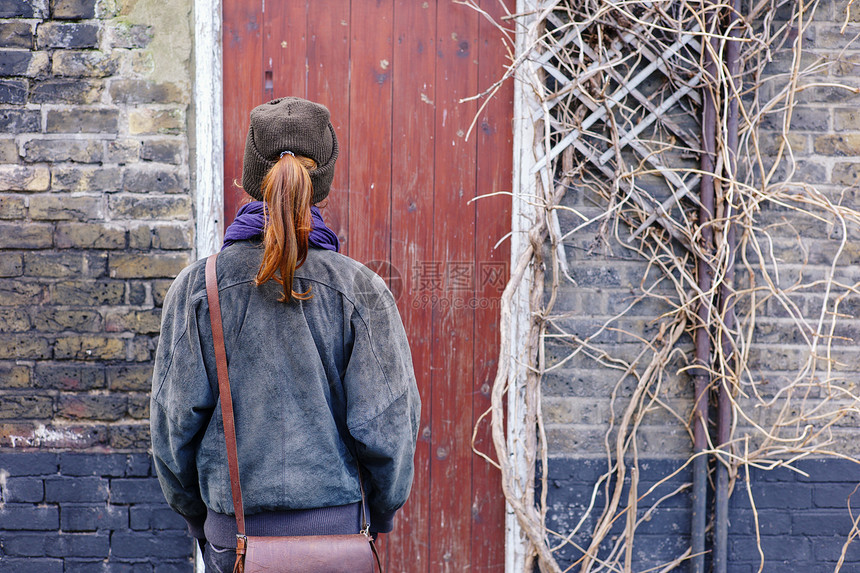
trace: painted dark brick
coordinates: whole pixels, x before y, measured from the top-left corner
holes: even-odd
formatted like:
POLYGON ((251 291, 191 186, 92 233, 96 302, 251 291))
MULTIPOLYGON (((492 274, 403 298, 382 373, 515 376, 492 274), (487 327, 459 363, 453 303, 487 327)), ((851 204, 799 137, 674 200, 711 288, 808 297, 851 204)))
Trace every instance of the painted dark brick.
POLYGON ((815 507, 822 508, 845 508, 849 506, 849 499, 853 508, 860 500, 860 489, 858 489, 856 484, 849 483, 847 484, 833 483, 825 487, 814 487, 813 498, 815 507))
POLYGON ((108 557, 110 550, 110 537, 107 532, 85 533, 64 533, 49 547, 48 555, 59 557, 93 557, 104 558, 108 557))
POLYGON ((685 508, 673 508, 671 509, 658 509, 651 513, 651 517, 644 520, 637 529, 637 534, 650 535, 683 536, 689 536, 691 527, 691 520, 689 517, 689 510, 685 508))
POLYGON ((129 508, 129 525, 132 530, 186 530, 187 526, 185 520, 170 508, 163 505, 159 506, 143 505, 135 505, 129 508))
POLYGON ((41 558, 29 558, 25 559, 15 558, 8 558, 0 560, 0 573, 64 573, 64 569, 63 560, 59 559, 41 558))
POLYGON ((148 563, 118 563, 114 561, 106 563, 102 560, 98 560, 82 558, 76 559, 68 559, 64 560, 65 569, 63 573, 151 573, 153 567, 148 563))
POLYGON ((860 466, 852 462, 845 460, 815 459, 817 460, 810 460, 802 465, 802 469, 806 475, 796 474, 797 481, 818 483, 825 482, 835 482, 860 483, 860 466))
MULTIPOLYGON (((812 537, 812 541, 815 561, 820 562, 830 562, 829 565, 831 572, 833 569, 833 562, 839 561, 845 546, 846 539, 844 535, 839 536, 821 537, 812 537)), ((845 562, 851 564, 855 567, 857 563, 860 563, 860 543, 854 541, 845 548, 845 562)))
POLYGON ((151 479, 115 479, 111 481, 111 502, 121 504, 163 502, 163 495, 157 480, 151 479))
POLYGON ((42 479, 38 477, 13 477, 6 480, 5 494, 3 497, 3 502, 18 503, 38 503, 44 500, 44 487, 42 479))
POLYGON ((189 567, 188 562, 177 561, 167 562, 159 563, 155 565, 154 573, 188 573, 189 567))
POLYGON ((188 558, 192 552, 192 541, 186 536, 180 536, 173 532, 115 532, 111 541, 112 555, 119 558, 138 559, 146 558, 152 555, 158 555, 165 559, 179 559, 188 558))
POLYGON ((76 532, 81 532, 101 530, 123 530, 129 527, 128 507, 101 504, 83 505, 74 505, 66 504, 61 507, 60 514, 60 526, 63 531, 76 532))
POLYGON ((128 457, 128 465, 126 473, 126 477, 135 477, 154 476, 154 472, 151 471, 152 467, 152 460, 148 454, 130 454, 128 457))
MULTIPOLYGON (((810 540, 803 537, 788 538, 792 541, 787 543, 788 539, 782 536, 762 536, 761 541, 762 549, 766 557, 790 556, 795 563, 809 561, 813 558, 810 540), (786 551, 790 546, 791 552, 787 556, 786 551)), ((733 555, 756 555, 758 551, 755 536, 731 538, 729 542, 729 552, 733 555)))
POLYGON ((67 452, 60 454, 60 473, 66 476, 101 476, 120 477, 125 476, 129 465, 129 457, 124 454, 103 455, 95 456, 91 454, 67 452))
POLYGON ((42 532, 38 533, 21 533, 8 537, 4 540, 3 549, 6 555, 17 557, 98 557, 102 558, 107 557, 110 546, 109 536, 105 533, 75 533, 42 532))
MULTIPOLYGON (((812 495, 813 489, 809 484, 796 483, 784 483, 767 487, 758 487, 754 489, 756 508, 807 508, 812 507, 812 495)), ((733 495, 729 503, 734 507, 748 507, 748 501, 744 495, 733 495)))
MULTIPOLYGON (((834 460, 808 460, 795 465, 810 475, 809 479, 784 467, 769 471, 751 470, 751 477, 763 547, 766 560, 765 571, 811 571, 832 572, 851 527, 851 520, 846 504, 847 497, 859 482, 852 464, 834 460), (834 504, 832 509, 815 508, 820 504, 834 504)), ((564 533, 577 524, 590 500, 594 484, 607 469, 605 460, 551 458, 548 469, 550 511, 547 517, 548 525, 554 530, 564 533)), ((691 517, 689 495, 682 493, 662 502, 660 507, 637 528, 633 570, 642 570, 660 565, 680 554, 688 546, 691 517), (665 539, 673 539, 678 544, 666 543, 665 539)), ((748 573, 758 571, 759 564, 755 538, 755 515, 749 504, 745 484, 740 480, 730 501, 729 554, 729 572, 748 573)), ((640 492, 647 490, 654 481, 675 471, 680 463, 672 460, 640 460, 640 492)), ((686 469, 658 489, 650 498, 639 501, 640 514, 655 500, 692 479, 690 472, 686 469)), ((842 570, 852 570, 860 566, 860 544, 851 544, 842 570)), ((582 554, 567 546, 558 552, 563 568, 575 562, 582 554)), ((602 508, 606 497, 601 486, 594 507, 602 508)), ((582 533, 573 540, 581 545, 589 545, 588 534, 582 533)), ((592 531, 594 519, 587 519, 581 531, 592 531)), ((621 533, 624 522, 623 517, 609 536, 621 533)), ((622 487, 622 499, 626 499, 628 487, 622 487)), ((610 542, 600 552, 610 550, 610 542)))
POLYGON ((846 511, 834 510, 818 510, 814 511, 806 511, 794 512, 792 515, 792 534, 795 536, 837 536, 851 529, 851 521, 850 517, 846 511))
POLYGON ((31 505, 14 505, 10 503, 5 505, 0 511, 0 521, 3 530, 55 531, 59 526, 59 515, 58 508, 54 506, 47 506, 39 507, 31 505))
MULTIPOLYGON (((791 532, 792 513, 788 511, 761 511, 759 514, 759 533, 763 535, 789 535, 791 532)), ((731 512, 729 527, 729 535, 751 536, 755 536, 755 515, 752 510, 736 509, 731 512)))
POLYGON ((96 477, 58 477, 45 479, 46 501, 51 502, 105 502, 108 498, 108 480, 96 477))
POLYGON ((47 452, 33 452, 23 456, 20 454, 0 453, 0 468, 7 472, 12 476, 49 475, 57 473, 59 465, 58 454, 47 452))

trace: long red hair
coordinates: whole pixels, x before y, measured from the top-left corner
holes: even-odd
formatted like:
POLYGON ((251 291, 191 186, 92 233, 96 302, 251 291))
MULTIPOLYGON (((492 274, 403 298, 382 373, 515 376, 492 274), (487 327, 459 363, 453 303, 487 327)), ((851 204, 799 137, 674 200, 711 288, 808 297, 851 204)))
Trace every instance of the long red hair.
POLYGON ((305 300, 311 298, 310 287, 302 294, 292 289, 294 273, 306 260, 308 249, 308 239, 312 226, 310 207, 313 188, 309 172, 318 166, 315 161, 306 157, 284 154, 268 172, 262 182, 263 198, 266 204, 266 218, 263 261, 256 277, 256 285, 261 285, 273 279, 284 287, 280 302, 288 302, 294 299, 305 300))

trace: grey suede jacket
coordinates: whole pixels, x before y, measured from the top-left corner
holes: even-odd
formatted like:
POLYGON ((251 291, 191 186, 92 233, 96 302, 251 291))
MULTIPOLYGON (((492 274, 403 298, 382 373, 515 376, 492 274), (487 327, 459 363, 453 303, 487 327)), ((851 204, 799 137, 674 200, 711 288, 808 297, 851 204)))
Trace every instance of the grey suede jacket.
MULTIPOLYGON (((356 456, 361 464, 371 519, 379 532, 388 530, 395 511, 406 502, 413 476, 413 459, 419 423, 420 403, 408 343, 393 297, 380 278, 352 259, 328 250, 310 248, 306 262, 297 270, 293 288, 297 293, 310 289, 311 300, 279 303, 282 287, 273 280, 259 287, 253 282, 263 256, 260 242, 241 241, 223 250, 216 264, 236 425, 240 472, 245 513, 341 506, 360 501, 356 456)), ((169 289, 164 303, 161 334, 156 355, 151 403, 151 434, 155 467, 168 503, 196 528, 210 511, 232 516, 233 511, 204 274, 204 259, 184 269, 169 289)))

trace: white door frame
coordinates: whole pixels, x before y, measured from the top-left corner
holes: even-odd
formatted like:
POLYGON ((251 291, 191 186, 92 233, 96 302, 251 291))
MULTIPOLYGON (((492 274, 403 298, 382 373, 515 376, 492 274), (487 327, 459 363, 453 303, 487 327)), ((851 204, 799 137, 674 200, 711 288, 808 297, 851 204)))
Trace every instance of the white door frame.
MULTIPOLYGON (((513 155, 511 245, 511 269, 516 268, 520 256, 529 246, 529 232, 536 220, 535 202, 541 200, 536 179, 541 176, 534 174, 533 169, 538 160, 535 154, 535 124, 542 111, 533 91, 530 75, 534 73, 532 64, 525 59, 516 72, 514 84, 513 155)), ((531 324, 530 294, 532 281, 530 268, 525 273, 512 298, 510 329, 509 368, 510 376, 507 407, 507 447, 509 455, 508 463, 514 468, 512 486, 515 495, 520 496, 526 487, 535 486, 526 483, 529 475, 528 460, 525 453, 527 446, 526 410, 525 403, 527 367, 528 361, 526 343, 531 324)), ((505 541, 505 573, 525 573, 528 544, 519 522, 510 506, 506 506, 505 541)), ((527 35, 541 5, 541 0, 517 0, 516 13, 526 15, 517 20, 515 55, 517 59, 527 50, 532 39, 527 35)))
MULTIPOLYGON (((194 85, 193 90, 195 125, 193 154, 195 161, 194 198, 195 236, 196 258, 206 257, 216 252, 221 244, 224 228, 223 170, 224 154, 222 82, 222 9, 221 0, 194 0, 194 85)), ((195 573, 205 573, 205 566, 196 541, 194 547, 195 573)))
POLYGON ((221 39, 222 17, 221 0, 194 0, 194 48, 195 52, 194 95, 195 129, 194 138, 196 167, 195 172, 195 201, 196 257, 202 258, 216 252, 220 247, 224 229, 223 169, 224 155, 222 83, 222 43, 221 39))

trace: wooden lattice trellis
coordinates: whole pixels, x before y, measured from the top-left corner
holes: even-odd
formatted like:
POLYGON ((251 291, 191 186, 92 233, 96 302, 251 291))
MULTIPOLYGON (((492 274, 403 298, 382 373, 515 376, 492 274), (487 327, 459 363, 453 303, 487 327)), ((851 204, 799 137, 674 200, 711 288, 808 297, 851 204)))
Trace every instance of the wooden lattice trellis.
POLYGON ((531 171, 537 173, 565 150, 573 148, 604 176, 611 179, 619 176, 616 161, 619 155, 629 149, 661 176, 671 193, 658 205, 649 200, 651 193, 638 193, 635 182, 620 180, 619 185, 649 216, 632 232, 631 241, 656 220, 675 238, 690 247, 689 241, 670 220, 669 214, 683 196, 697 202, 695 190, 700 178, 698 174, 677 169, 671 153, 649 148, 643 140, 643 133, 652 126, 665 128, 681 141, 687 150, 698 150, 702 148, 697 133, 675 120, 673 114, 686 98, 696 108, 700 107, 703 73, 697 66, 701 57, 700 28, 696 23, 685 33, 668 35, 663 51, 657 52, 637 40, 645 27, 635 24, 628 31, 608 40, 601 54, 582 38, 594 21, 564 22, 554 12, 547 15, 547 24, 556 27, 550 35, 554 40, 535 61, 556 89, 544 104, 557 124, 564 121, 556 111, 559 103, 564 102, 564 109, 576 109, 573 126, 553 125, 553 130, 567 134, 552 145, 531 171), (564 69, 557 57, 560 51, 577 53, 582 66, 579 70, 564 69), (613 82, 603 87, 589 83, 599 74, 613 82), (633 60, 625 77, 618 69, 623 60, 633 60), (680 68, 690 70, 687 78, 677 72, 680 68), (616 137, 611 141, 606 135, 613 131, 616 137), (597 93, 606 88, 610 88, 611 93, 597 93))

